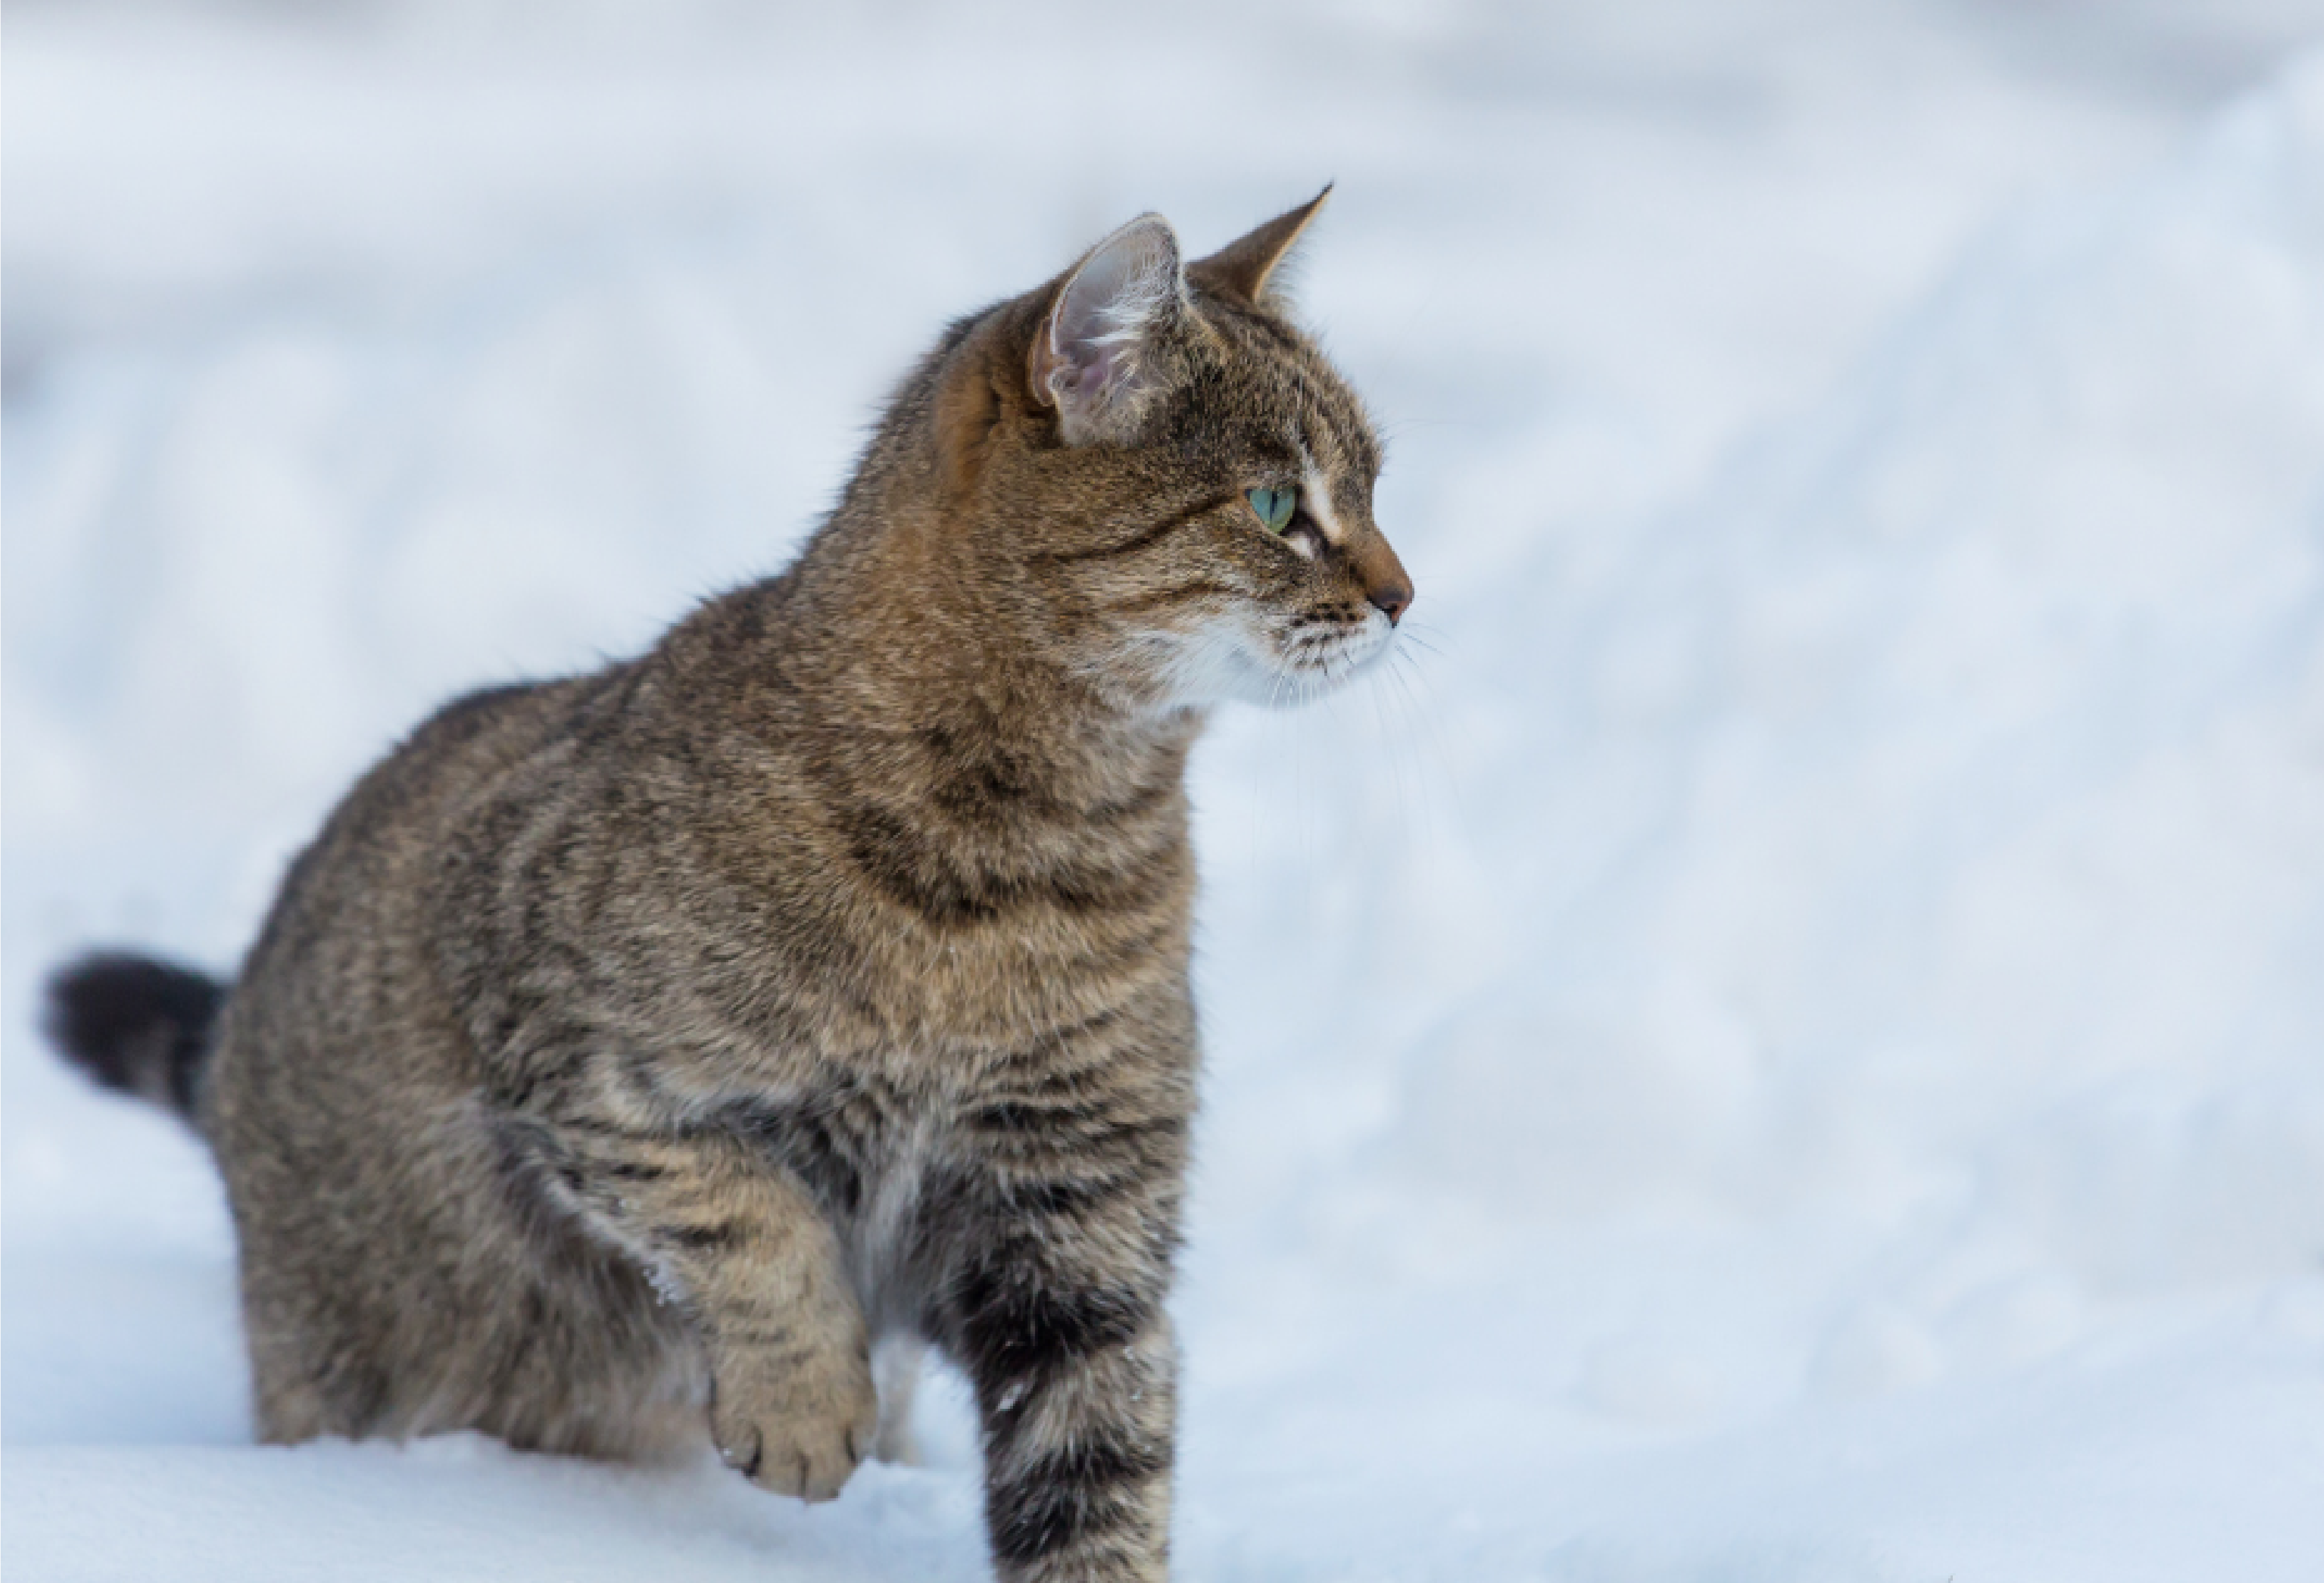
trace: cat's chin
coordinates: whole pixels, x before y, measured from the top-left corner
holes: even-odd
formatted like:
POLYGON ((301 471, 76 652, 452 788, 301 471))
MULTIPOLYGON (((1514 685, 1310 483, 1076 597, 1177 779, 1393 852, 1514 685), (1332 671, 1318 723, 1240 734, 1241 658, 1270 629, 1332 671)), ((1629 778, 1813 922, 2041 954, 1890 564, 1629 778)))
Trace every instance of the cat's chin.
POLYGON ((1191 642, 1182 639, 1171 645, 1156 684, 1166 709, 1205 709, 1231 702, 1268 708, 1292 708, 1335 693, 1380 662, 1393 646, 1393 628, 1384 616, 1377 616, 1353 634, 1318 641, 1253 640, 1233 632, 1213 632, 1191 642))
POLYGON ((1380 662, 1388 654, 1395 639, 1393 622, 1375 612, 1358 630, 1321 639, 1294 639, 1281 644, 1271 668, 1276 678, 1263 702, 1272 706, 1290 706, 1310 702, 1338 691, 1380 662))
POLYGON ((1244 700, 1276 708, 1291 708, 1312 703, 1342 690, 1377 666, 1388 651, 1388 642, 1382 640, 1352 656, 1334 655, 1317 659, 1285 664, 1277 667, 1275 679, 1263 696, 1250 696, 1244 700))

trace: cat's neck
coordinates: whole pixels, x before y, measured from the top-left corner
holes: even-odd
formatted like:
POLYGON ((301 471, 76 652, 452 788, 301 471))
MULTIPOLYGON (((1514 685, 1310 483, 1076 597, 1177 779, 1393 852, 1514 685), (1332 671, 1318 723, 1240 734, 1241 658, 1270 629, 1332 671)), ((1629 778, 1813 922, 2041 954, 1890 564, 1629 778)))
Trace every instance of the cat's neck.
POLYGON ((1199 710, 1148 710, 1111 696, 1061 661, 1043 630, 1038 597, 1015 568, 978 558, 973 537, 927 507, 853 516, 845 506, 786 575, 742 595, 755 604, 749 671, 782 681, 783 714, 835 749, 824 767, 853 790, 884 802, 918 789, 939 798, 977 795, 1069 821, 1076 811, 1096 814, 1175 792, 1206 716, 1199 710))

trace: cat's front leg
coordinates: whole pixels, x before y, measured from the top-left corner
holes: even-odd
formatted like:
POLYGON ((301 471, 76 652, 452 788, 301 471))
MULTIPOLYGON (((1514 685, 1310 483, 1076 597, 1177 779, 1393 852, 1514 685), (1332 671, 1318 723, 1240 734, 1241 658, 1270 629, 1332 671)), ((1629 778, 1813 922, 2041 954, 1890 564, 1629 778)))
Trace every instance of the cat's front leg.
POLYGON ((1078 1187, 1022 1183, 998 1194, 952 1281, 946 1345, 972 1376, 983 1422, 989 1535, 1001 1577, 1013 1583, 1120 1583, 1166 1578, 1175 1427, 1176 1348, 1165 1308, 1176 1217, 1176 1181, 1155 1192, 1117 1183, 1092 1196, 1078 1187))
POLYGON ((834 1229, 788 1172, 741 1141, 716 1132, 676 1136, 604 1125, 565 1126, 564 1180, 593 1216, 641 1256, 699 1325, 711 1374, 710 1432, 723 1459, 764 1488, 813 1501, 832 1499, 874 1442, 879 1421, 866 1322, 845 1274, 834 1229))

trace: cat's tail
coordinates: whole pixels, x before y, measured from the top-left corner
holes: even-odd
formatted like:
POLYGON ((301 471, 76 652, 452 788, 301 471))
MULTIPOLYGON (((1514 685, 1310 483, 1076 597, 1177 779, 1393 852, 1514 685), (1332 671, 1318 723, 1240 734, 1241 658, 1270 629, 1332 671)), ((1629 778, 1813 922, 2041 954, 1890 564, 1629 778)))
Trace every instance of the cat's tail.
POLYGON ((62 1054, 100 1085, 154 1102, 197 1127, 197 1103, 202 1071, 208 1058, 215 1026, 229 986, 206 974, 152 958, 123 953, 99 952, 82 957, 57 972, 48 983, 42 1029, 62 1054))

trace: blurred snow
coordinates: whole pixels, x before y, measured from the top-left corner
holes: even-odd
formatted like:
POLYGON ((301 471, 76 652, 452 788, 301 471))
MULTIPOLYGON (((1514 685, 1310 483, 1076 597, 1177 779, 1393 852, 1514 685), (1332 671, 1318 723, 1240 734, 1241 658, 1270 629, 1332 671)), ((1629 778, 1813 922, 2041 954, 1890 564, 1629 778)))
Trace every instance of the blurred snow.
POLYGON ((2310 1578, 2324 1566, 2324 14, 2310 4, 1689 3, 941 9, 413 3, 295 6, 12 5, 5 19, 5 1032, 0 1033, 5 1566, 29 1578, 982 1576, 971 1428, 956 1391, 927 1404, 927 1468, 866 1470, 836 1507, 807 1513, 704 1470, 659 1476, 543 1462, 465 1437, 413 1447, 249 1447, 225 1211, 207 1161, 161 1119, 80 1091, 31 1035, 37 975, 78 943, 125 939, 230 963, 294 850, 358 769, 449 691, 641 647, 700 593, 779 565, 836 487, 879 394, 949 316, 1043 278, 1121 216, 1160 207, 1198 250, 1339 179, 1302 295, 1393 440, 1379 506, 1421 592, 1397 671, 1304 716, 1226 716, 1198 763, 1211 1089, 1181 1320, 1189 1355, 1178 1549, 1188 1577, 1609 1579, 2310 1578))

